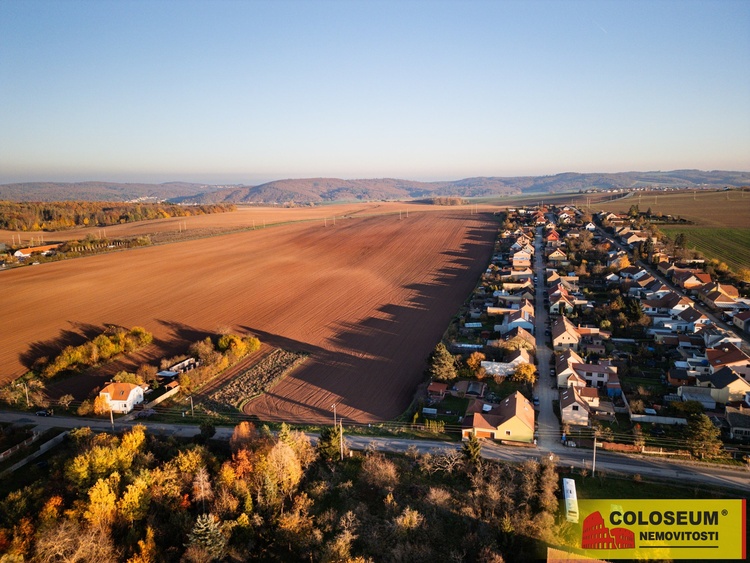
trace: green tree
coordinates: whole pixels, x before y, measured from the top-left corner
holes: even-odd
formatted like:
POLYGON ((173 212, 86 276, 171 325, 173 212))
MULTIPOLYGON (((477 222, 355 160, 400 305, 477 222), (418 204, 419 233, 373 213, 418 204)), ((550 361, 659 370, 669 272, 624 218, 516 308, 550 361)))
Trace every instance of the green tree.
POLYGON ((688 445, 693 456, 700 459, 721 457, 723 445, 720 439, 720 431, 711 421, 708 416, 703 414, 690 417, 688 422, 687 435, 688 445))
POLYGON ((209 421, 205 421, 200 424, 200 436, 203 440, 207 440, 214 436, 216 432, 215 426, 209 421))
POLYGON ((455 365, 455 360, 442 342, 438 343, 431 356, 428 372, 432 379, 440 381, 450 381, 456 379, 457 375, 457 371, 455 365))
POLYGON ((472 432, 467 441, 463 442, 462 451, 463 458, 467 464, 476 465, 479 461, 481 457, 481 445, 474 431, 472 432))
POLYGON ((693 416, 702 414, 704 412, 704 408, 701 402, 696 400, 690 400, 688 401, 674 401, 669 404, 671 410, 680 416, 693 416))
POLYGON ((220 559, 225 555, 227 546, 227 539, 222 532, 218 518, 212 514, 202 514, 197 517, 193 530, 188 535, 189 542, 188 546, 202 550, 209 556, 210 560, 216 560, 220 559))
POLYGON ((321 430, 316 449, 321 458, 331 461, 340 459, 340 449, 341 431, 339 426, 333 427, 326 426, 321 430))

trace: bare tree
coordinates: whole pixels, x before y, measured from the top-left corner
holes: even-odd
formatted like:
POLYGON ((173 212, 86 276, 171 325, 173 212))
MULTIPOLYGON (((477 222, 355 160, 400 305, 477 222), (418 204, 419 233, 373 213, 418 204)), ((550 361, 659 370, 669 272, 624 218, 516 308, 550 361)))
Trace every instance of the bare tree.
POLYGON ((35 561, 42 563, 54 563, 66 561, 93 562, 98 561, 116 561, 118 557, 108 531, 91 527, 82 527, 77 521, 65 519, 61 521, 53 527, 46 530, 41 533, 36 543, 36 556, 35 561))

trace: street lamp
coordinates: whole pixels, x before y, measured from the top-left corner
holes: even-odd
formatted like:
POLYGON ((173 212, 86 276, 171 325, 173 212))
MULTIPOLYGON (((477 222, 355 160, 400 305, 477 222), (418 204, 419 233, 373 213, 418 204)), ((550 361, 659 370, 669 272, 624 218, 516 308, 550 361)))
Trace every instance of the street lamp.
POLYGON ((194 410, 193 399, 192 395, 188 397, 187 396, 186 401, 189 400, 191 405, 191 417, 195 416, 194 415, 194 410))

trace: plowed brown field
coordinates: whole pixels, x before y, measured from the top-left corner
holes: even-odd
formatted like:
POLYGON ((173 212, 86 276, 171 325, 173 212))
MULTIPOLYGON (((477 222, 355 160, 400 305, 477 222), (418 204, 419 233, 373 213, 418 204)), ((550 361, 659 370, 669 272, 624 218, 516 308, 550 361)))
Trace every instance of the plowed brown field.
MULTIPOLYGON (((155 343, 147 352, 153 361, 186 348, 187 344, 222 327, 257 334, 265 343, 312 354, 302 367, 279 383, 270 393, 251 402, 245 411, 261 417, 297 421, 328 419, 333 402, 343 417, 365 422, 392 418, 405 410, 423 373, 425 359, 487 264, 496 227, 489 217, 461 210, 410 211, 410 216, 357 214, 324 227, 319 220, 17 269, 0 274, 4 306, 0 310, 0 379, 4 383, 23 373, 35 355, 74 341, 79 334, 108 323, 125 326, 142 325, 155 334, 155 343)), ((228 216, 207 216, 216 222, 233 217, 228 216)))

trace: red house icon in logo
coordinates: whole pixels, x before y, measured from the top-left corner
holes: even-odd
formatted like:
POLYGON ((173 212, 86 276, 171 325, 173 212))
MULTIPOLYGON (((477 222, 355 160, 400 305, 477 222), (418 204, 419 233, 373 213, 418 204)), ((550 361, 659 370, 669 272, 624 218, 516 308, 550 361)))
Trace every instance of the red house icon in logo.
POLYGON ((599 511, 592 513, 584 519, 582 531, 582 548, 587 549, 630 549, 635 548, 635 536, 633 532, 625 528, 616 528, 610 529, 605 526, 605 522, 599 511))

